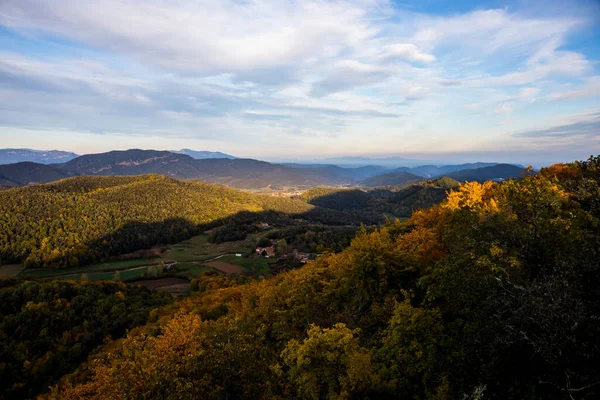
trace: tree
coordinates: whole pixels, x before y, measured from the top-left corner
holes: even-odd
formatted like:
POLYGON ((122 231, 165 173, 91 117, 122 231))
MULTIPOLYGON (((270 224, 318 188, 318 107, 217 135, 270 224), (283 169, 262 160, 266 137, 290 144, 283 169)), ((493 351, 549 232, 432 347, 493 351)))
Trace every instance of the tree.
POLYGON ((373 372, 371 358, 369 351, 359 345, 357 335, 360 330, 350 330, 345 324, 339 323, 330 328, 321 328, 315 325, 311 325, 307 332, 307 338, 302 341, 290 340, 281 355, 291 383, 300 397, 310 399, 348 399, 365 391, 378 381, 373 372))

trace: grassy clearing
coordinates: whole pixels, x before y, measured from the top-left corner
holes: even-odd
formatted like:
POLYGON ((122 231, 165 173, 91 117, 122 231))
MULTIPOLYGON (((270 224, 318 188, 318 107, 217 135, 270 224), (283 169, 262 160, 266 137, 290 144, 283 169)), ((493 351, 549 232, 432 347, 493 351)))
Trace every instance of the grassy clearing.
POLYGON ((211 271, 212 268, 194 263, 178 263, 175 268, 177 272, 180 272, 188 275, 193 278, 200 277, 203 272, 211 271))
MULTIPOLYGON (((119 280, 127 280, 137 278, 141 278, 143 275, 148 273, 148 268, 142 268, 133 270, 125 271, 119 271, 119 280)), ((91 281, 110 280, 115 280, 115 272, 98 272, 86 273, 87 277, 87 280, 91 281)), ((53 279, 58 280, 82 280, 82 272, 77 274, 54 277, 53 279)))
POLYGON ((236 253, 240 253, 246 255, 250 254, 254 248, 255 243, 262 234, 250 234, 245 240, 229 242, 218 244, 208 243, 208 236, 203 235, 195 236, 188 240, 170 246, 169 251, 160 259, 165 261, 174 260, 178 262, 203 261, 209 260, 221 254, 236 253))
MULTIPOLYGON (((256 242, 265 232, 248 235, 245 240, 229 242, 218 244, 209 243, 206 235, 195 236, 188 240, 169 246, 169 250, 161 258, 149 259, 139 259, 107 262, 81 267, 61 269, 37 269, 23 270, 17 266, 13 266, 12 270, 21 270, 18 274, 19 278, 53 279, 66 280, 81 280, 81 275, 85 273, 89 281, 106 280, 114 280, 116 271, 120 269, 119 280, 126 280, 139 278, 148 273, 148 268, 143 268, 132 270, 122 271, 128 269, 163 262, 167 264, 172 261, 177 261, 176 271, 186 274, 192 277, 199 277, 203 272, 210 271, 212 268, 199 264, 224 254, 242 254, 246 256, 252 253, 256 242)), ((262 274, 268 273, 269 269, 265 260, 257 259, 248 259, 244 257, 226 256, 223 261, 231 259, 233 264, 238 265, 248 272, 262 274)))
POLYGON ((96 271, 113 270, 123 269, 155 263, 160 261, 157 259, 137 259, 133 260, 129 260, 109 262, 101 263, 82 267, 58 269, 32 269, 23 271, 17 276, 20 278, 38 278, 42 279, 51 277, 55 275, 84 273, 88 273, 96 271))
POLYGON ((224 256, 218 260, 221 261, 232 264, 237 265, 243 268, 245 272, 249 273, 262 275, 269 274, 270 270, 268 264, 276 262, 276 259, 254 258, 239 257, 233 256, 224 256))

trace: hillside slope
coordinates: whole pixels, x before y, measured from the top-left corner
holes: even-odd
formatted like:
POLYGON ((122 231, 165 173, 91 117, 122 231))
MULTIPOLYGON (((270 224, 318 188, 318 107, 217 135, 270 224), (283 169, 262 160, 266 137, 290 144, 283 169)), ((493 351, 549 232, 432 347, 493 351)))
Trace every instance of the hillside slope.
POLYGON ((525 169, 519 166, 508 164, 499 164, 497 165, 474 169, 467 169, 447 174, 446 176, 460 182, 471 181, 475 181, 482 182, 488 180, 504 180, 512 178, 519 178, 525 169))
POLYGON ((599 245, 600 157, 580 165, 557 165, 536 175, 499 184, 470 182, 450 194, 444 203, 414 215, 408 222, 393 222, 368 234, 364 229, 346 250, 338 254, 327 254, 301 268, 267 279, 239 285, 227 278, 205 276, 196 282, 198 294, 165 309, 158 323, 133 331, 123 340, 112 342, 92 355, 81 368, 54 388, 50 399, 88 399, 121 398, 125 392, 130 398, 169 398, 450 399, 482 398, 503 399, 528 399, 597 398, 600 369, 600 351, 598 347, 600 294, 597 283, 600 278, 599 245))
POLYGON ((64 172, 52 165, 48 165, 31 162, 19 162, 19 163, 0 165, 0 184, 11 186, 20 186, 32 184, 52 182, 66 177, 64 172))
POLYGON ((136 177, 81 177, 65 179, 56 183, 4 190, 0 191, 0 214, 7 217, 0 219, 0 262, 10 263, 25 262, 27 267, 43 266, 60 267, 89 264, 113 256, 163 243, 172 243, 186 239, 211 225, 224 223, 225 219, 238 215, 247 214, 246 219, 250 221, 267 218, 270 212, 319 220, 332 213, 331 220, 347 223, 344 216, 333 211, 324 211, 320 214, 319 209, 302 201, 270 196, 255 195, 207 183, 181 181, 158 175, 144 175, 136 177))
POLYGON ((47 166, 40 164, 11 164, 3 168, 4 174, 0 174, 0 180, 12 182, 17 185, 25 185, 31 183, 42 183, 54 181, 63 177, 88 175, 97 176, 120 176, 150 174, 160 174, 180 179, 198 179, 240 188, 252 189, 268 187, 277 188, 292 186, 308 187, 322 185, 335 185, 347 182, 348 178, 332 173, 328 170, 298 169, 251 159, 239 159, 217 158, 195 159, 187 155, 163 151, 133 149, 81 156, 62 164, 52 164, 47 166))
POLYGON ((317 206, 341 211, 346 210, 358 210, 366 208, 369 204, 371 197, 369 194, 361 190, 355 189, 339 189, 316 187, 305 192, 299 197, 304 201, 317 206))
POLYGON ((396 172, 394 173, 388 173, 380 175, 375 176, 359 182, 359 185, 365 187, 372 187, 395 186, 401 186, 406 185, 411 183, 415 183, 424 179, 420 176, 416 175, 409 172, 396 172))
POLYGON ((458 187, 459 182, 446 177, 436 179, 414 184, 400 190, 392 195, 389 201, 392 214, 399 216, 411 216, 413 212, 419 209, 426 209, 440 203, 446 199, 449 190, 458 187))

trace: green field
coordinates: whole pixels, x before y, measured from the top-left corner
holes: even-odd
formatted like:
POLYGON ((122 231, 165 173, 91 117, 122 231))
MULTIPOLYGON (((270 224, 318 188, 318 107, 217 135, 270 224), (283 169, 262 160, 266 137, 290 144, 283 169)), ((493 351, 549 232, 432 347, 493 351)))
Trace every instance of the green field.
POLYGON ((166 262, 173 260, 179 263, 183 262, 198 261, 206 261, 223 254, 240 253, 244 255, 248 255, 253 251, 255 243, 262 234, 250 234, 245 240, 239 241, 226 242, 219 244, 208 243, 208 236, 204 235, 200 235, 174 245, 169 246, 169 251, 160 259, 166 262))
MULTIPOLYGON (((126 280, 136 278, 141 278, 143 275, 148 273, 148 268, 143 268, 134 270, 126 271, 120 271, 120 280, 126 280)), ((115 276, 115 272, 94 272, 90 273, 87 273, 87 280, 91 281, 110 280, 114 280, 115 276)), ((82 273, 72 275, 67 275, 54 277, 53 279, 58 280, 82 280, 82 273)))
MULTIPOLYGON (((129 260, 108 262, 73 268, 55 269, 46 268, 44 269, 31 269, 22 271, 18 276, 20 278, 35 278, 40 279, 49 278, 58 275, 84 273, 88 273, 96 271, 116 270, 151 264, 160 262, 156 259, 137 259, 133 260, 129 260)), ((114 275, 114 272, 106 272, 109 274, 114 275)))
MULTIPOLYGON (((120 270, 119 280, 127 280, 139 278, 148 273, 148 268, 123 271, 129 268, 161 263, 167 264, 172 261, 176 261, 175 271, 183 273, 192 277, 199 277, 203 272, 210 271, 210 267, 201 265, 201 263, 211 260, 218 256, 226 254, 235 254, 239 253, 245 256, 251 255, 256 241, 265 232, 249 235, 245 240, 229 242, 218 244, 209 243, 207 235, 200 235, 170 246, 161 258, 151 259, 139 259, 107 262, 75 268, 57 269, 37 269, 23 270, 18 274, 18 278, 52 279, 67 280, 80 280, 83 273, 87 274, 87 279, 91 281, 104 280, 114 280, 116 270, 120 270)), ((240 266, 246 271, 260 274, 268 273, 267 259, 251 259, 229 255, 221 258, 221 260, 240 266)))
POLYGON ((190 276, 190 277, 195 278, 200 277, 203 272, 211 271, 212 268, 195 263, 178 263, 175 268, 177 272, 180 272, 190 276))
POLYGON ((263 275, 269 274, 270 270, 268 264, 276 262, 276 258, 265 259, 267 258, 251 258, 231 256, 225 256, 218 259, 221 261, 236 265, 237 265, 243 268, 245 272, 254 274, 263 275))

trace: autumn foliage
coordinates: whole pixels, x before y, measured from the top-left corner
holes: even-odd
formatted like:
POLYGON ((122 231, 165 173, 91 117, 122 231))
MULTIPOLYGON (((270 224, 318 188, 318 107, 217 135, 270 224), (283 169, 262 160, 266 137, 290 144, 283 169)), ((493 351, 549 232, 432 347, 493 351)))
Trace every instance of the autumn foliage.
POLYGON ((277 275, 273 279, 247 282, 221 282, 214 276, 199 279, 197 295, 180 301, 153 325, 138 330, 92 355, 76 373, 66 376, 46 396, 54 399, 189 398, 307 399, 398 398, 431 399, 492 398, 506 399, 595 398, 600 392, 600 319, 600 292, 597 285, 600 275, 600 157, 583 162, 548 168, 536 174, 501 183, 466 183, 449 193, 445 203, 415 213, 408 222, 391 222, 371 232, 361 231, 345 251, 324 256, 302 268, 277 275))

